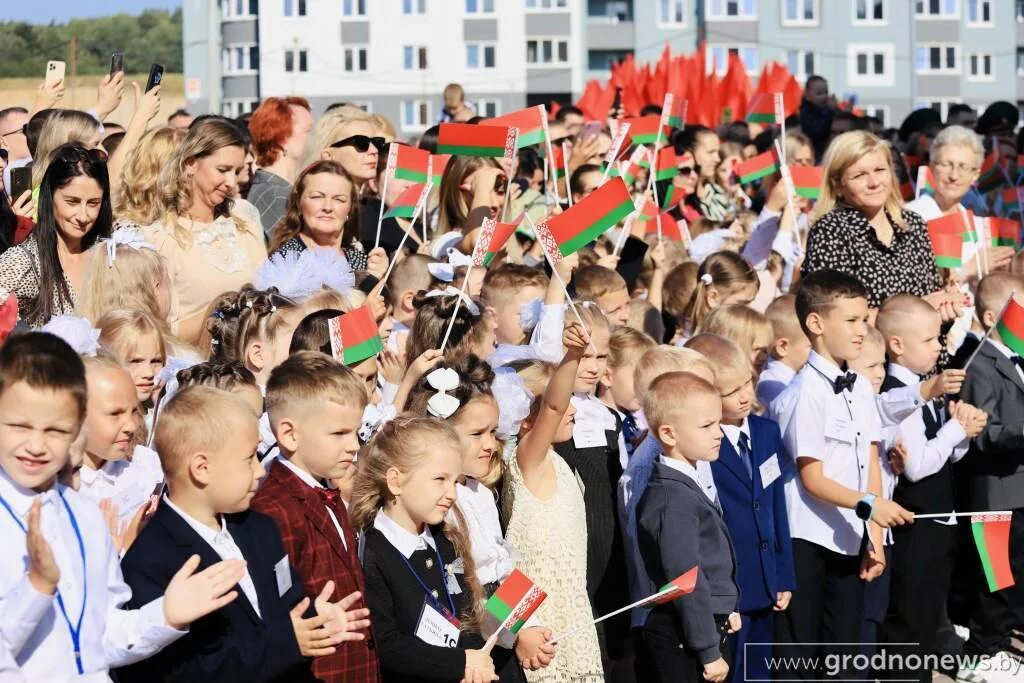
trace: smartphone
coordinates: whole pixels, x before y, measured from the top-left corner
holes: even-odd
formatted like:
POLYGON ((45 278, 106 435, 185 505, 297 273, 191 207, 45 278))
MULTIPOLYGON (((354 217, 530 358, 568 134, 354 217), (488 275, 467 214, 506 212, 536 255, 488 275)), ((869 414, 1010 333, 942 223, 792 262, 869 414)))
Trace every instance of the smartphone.
POLYGON ((152 64, 150 71, 149 76, 145 90, 146 93, 161 83, 164 71, 164 67, 159 64, 152 64))
POLYGON ((64 80, 65 76, 66 64, 62 61, 51 60, 46 65, 45 84, 48 86, 60 81, 64 80))
POLYGON ((114 76, 117 72, 124 72, 124 52, 114 52, 111 57, 110 70, 110 76, 114 76))
POLYGON ((615 94, 612 105, 611 110, 613 114, 619 109, 621 108, 622 87, 615 87, 615 94))
POLYGON ((11 173, 11 194, 12 202, 16 202, 26 190, 32 190, 32 170, 30 166, 12 168, 11 173))
POLYGON ((580 142, 582 143, 595 138, 600 134, 602 127, 601 121, 589 121, 585 123, 580 135, 580 142))

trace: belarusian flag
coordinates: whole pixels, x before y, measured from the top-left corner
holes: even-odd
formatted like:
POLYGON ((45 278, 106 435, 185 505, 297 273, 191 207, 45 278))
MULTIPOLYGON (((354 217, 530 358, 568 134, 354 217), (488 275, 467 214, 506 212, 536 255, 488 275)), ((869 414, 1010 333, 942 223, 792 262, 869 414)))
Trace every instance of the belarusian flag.
POLYGON ((790 176, 793 182, 795 192, 798 196, 813 200, 817 200, 820 196, 821 189, 823 181, 823 167, 809 166, 788 165, 790 176))
POLYGON ((1020 198, 1017 187, 1008 187, 1003 189, 1001 194, 1003 202, 1003 209, 1007 214, 1016 211, 1020 211, 1020 198))
POLYGON ((452 156, 448 154, 430 154, 430 167, 434 185, 438 187, 440 186, 443 174, 452 156))
POLYGON ((623 167, 619 174, 628 186, 632 186, 639 175, 643 160, 647 158, 648 152, 646 146, 640 145, 633 150, 628 161, 623 164, 623 167))
POLYGON ((512 156, 516 149, 516 129, 506 126, 465 124, 461 123, 443 123, 439 126, 437 152, 455 155, 504 158, 512 156))
POLYGON ((687 100, 683 98, 674 96, 672 93, 666 93, 663 108, 663 115, 666 119, 666 123, 669 127, 681 129, 685 128, 685 121, 687 110, 687 100))
POLYGON ((769 150, 750 159, 736 163, 733 169, 733 173, 738 176, 740 183, 748 183, 775 173, 779 168, 779 162, 774 148, 769 150))
POLYGON ((915 199, 914 187, 910 180, 906 180, 900 184, 899 188, 901 196, 905 201, 911 201, 915 199))
POLYGON ((993 246, 1007 246, 1016 247, 1019 245, 1021 228, 1020 223, 1011 219, 992 216, 987 219, 989 224, 989 230, 993 246))
POLYGON ((347 365, 352 365, 379 354, 383 349, 383 344, 378 331, 378 326, 369 305, 366 304, 354 310, 328 320, 329 333, 333 358, 347 365))
POLYGON ((423 191, 426 186, 424 183, 417 183, 409 186, 404 192, 402 192, 385 214, 384 218, 410 218, 414 215, 415 209, 423 191))
POLYGON ((479 125, 514 127, 519 129, 517 149, 543 143, 546 141, 545 108, 543 104, 516 111, 505 115, 482 121, 479 125))
POLYGON ((556 180, 566 177, 566 164, 565 149, 560 145, 553 147, 552 151, 551 162, 553 173, 556 180))
POLYGON ((996 327, 1003 344, 1010 348, 1013 352, 1019 355, 1024 355, 1024 307, 1011 297, 996 327))
POLYGON ((950 214, 928 221, 927 226, 929 233, 957 234, 961 236, 964 241, 971 242, 978 242, 978 237, 974 226, 973 213, 969 211, 956 211, 950 214))
MULTIPOLYGON (((683 237, 677 220, 672 216, 670 211, 666 211, 660 214, 660 219, 661 233, 663 238, 671 240, 682 241, 683 237)), ((657 234, 658 230, 658 220, 656 215, 655 218, 646 221, 645 230, 645 234, 657 234)))
POLYGON ((509 238, 516 229, 518 223, 504 223, 498 222, 488 216, 483 221, 479 235, 473 252, 472 259, 474 267, 488 267, 496 254, 502 249, 509 238))
POLYGON ((978 189, 982 192, 987 192, 1000 186, 1004 180, 999 163, 998 149, 994 149, 990 154, 986 156, 983 162, 978 179, 976 182, 978 189))
POLYGON ((776 111, 774 101, 773 93, 755 93, 747 107, 746 121, 750 123, 775 124, 779 123, 776 119, 776 111))
POLYGON ((935 194, 935 181, 930 167, 926 165, 922 165, 918 167, 917 176, 917 189, 918 193, 927 192, 933 195, 935 194))
POLYGON ((388 166, 388 173, 398 179, 406 180, 418 183, 427 183, 430 173, 430 155, 428 151, 395 142, 392 142, 389 147, 388 166))
POLYGON ((678 174, 677 159, 674 148, 671 145, 659 148, 655 166, 655 180, 658 181, 670 180, 678 174))
MULTIPOLYGON (((1011 522, 1011 513, 979 515, 971 515, 972 533, 990 592, 997 591, 1014 585, 1015 581, 1011 569, 1009 555, 1009 542, 1011 522)), ((1010 305, 1022 310, 1015 302, 1011 301, 1010 305)), ((1018 343, 1024 348, 1024 343, 1018 339, 1018 343)), ((1020 321, 1024 325, 1024 313, 1020 321)), ((1004 334, 1000 328, 1000 335, 1004 334)), ((1004 336, 1004 343, 1008 343, 1004 336)))
POLYGON ((623 123, 629 123, 630 127, 629 132, 631 144, 635 145, 640 144, 654 144, 663 145, 667 139, 667 134, 661 123, 661 116, 657 115, 648 115, 648 116, 624 119, 623 123))
POLYGON ((554 262, 574 253, 594 240, 627 216, 635 209, 629 190, 621 178, 615 178, 609 180, 568 209, 548 219, 537 225, 537 233, 545 250, 554 262))
POLYGON ((516 568, 501 584, 498 588, 485 603, 485 609, 492 616, 505 628, 514 634, 520 630, 528 619, 539 607, 546 598, 546 594, 541 590, 525 575, 516 568))
POLYGON ((691 593, 694 591, 698 575, 698 567, 695 566, 674 579, 660 588, 657 596, 654 601, 657 604, 664 604, 678 598, 691 593))
POLYGON ((676 205, 683 196, 681 189, 673 184, 669 184, 661 197, 660 208, 663 211, 669 211, 676 205))
POLYGON ((940 268, 960 268, 962 264, 963 236, 959 233, 939 232, 929 231, 929 236, 934 255, 935 265, 940 268))

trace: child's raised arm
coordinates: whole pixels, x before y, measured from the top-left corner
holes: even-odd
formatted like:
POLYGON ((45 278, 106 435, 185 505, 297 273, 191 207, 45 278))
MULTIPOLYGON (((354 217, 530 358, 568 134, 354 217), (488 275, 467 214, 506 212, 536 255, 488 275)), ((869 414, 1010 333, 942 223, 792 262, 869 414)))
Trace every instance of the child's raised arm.
POLYGON ((566 348, 565 355, 553 375, 546 389, 532 427, 519 441, 516 457, 525 485, 535 496, 546 481, 554 481, 554 471, 546 456, 569 406, 580 361, 589 345, 589 336, 579 323, 574 323, 565 329, 562 342, 566 348))

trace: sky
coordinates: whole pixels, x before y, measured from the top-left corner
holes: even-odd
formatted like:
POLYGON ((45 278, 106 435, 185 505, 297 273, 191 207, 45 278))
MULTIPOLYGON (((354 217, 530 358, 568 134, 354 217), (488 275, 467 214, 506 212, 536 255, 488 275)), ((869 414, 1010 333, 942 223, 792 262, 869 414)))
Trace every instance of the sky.
POLYGON ((62 24, 71 18, 95 17, 126 12, 135 14, 145 9, 174 9, 181 6, 183 0, 38 0, 25 2, 16 0, 1 0, 0 5, 0 21, 16 20, 47 24, 53 19, 62 24))

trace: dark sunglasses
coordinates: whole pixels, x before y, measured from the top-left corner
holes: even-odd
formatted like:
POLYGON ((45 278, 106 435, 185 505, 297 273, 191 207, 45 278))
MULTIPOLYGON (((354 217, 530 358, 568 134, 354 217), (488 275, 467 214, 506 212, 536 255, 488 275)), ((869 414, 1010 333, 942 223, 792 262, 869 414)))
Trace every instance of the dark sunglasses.
POLYGON ((684 166, 678 168, 680 175, 687 176, 693 173, 700 173, 701 169, 700 165, 695 165, 693 166, 684 166))
POLYGON ((8 161, 9 157, 9 151, 5 148, 0 148, 0 159, 2 159, 5 163, 8 161))
POLYGON ((338 148, 348 146, 354 147, 358 152, 363 153, 368 151, 371 144, 376 148, 378 152, 382 151, 386 143, 384 137, 371 137, 364 135, 354 135, 334 143, 329 146, 332 148, 338 148))

